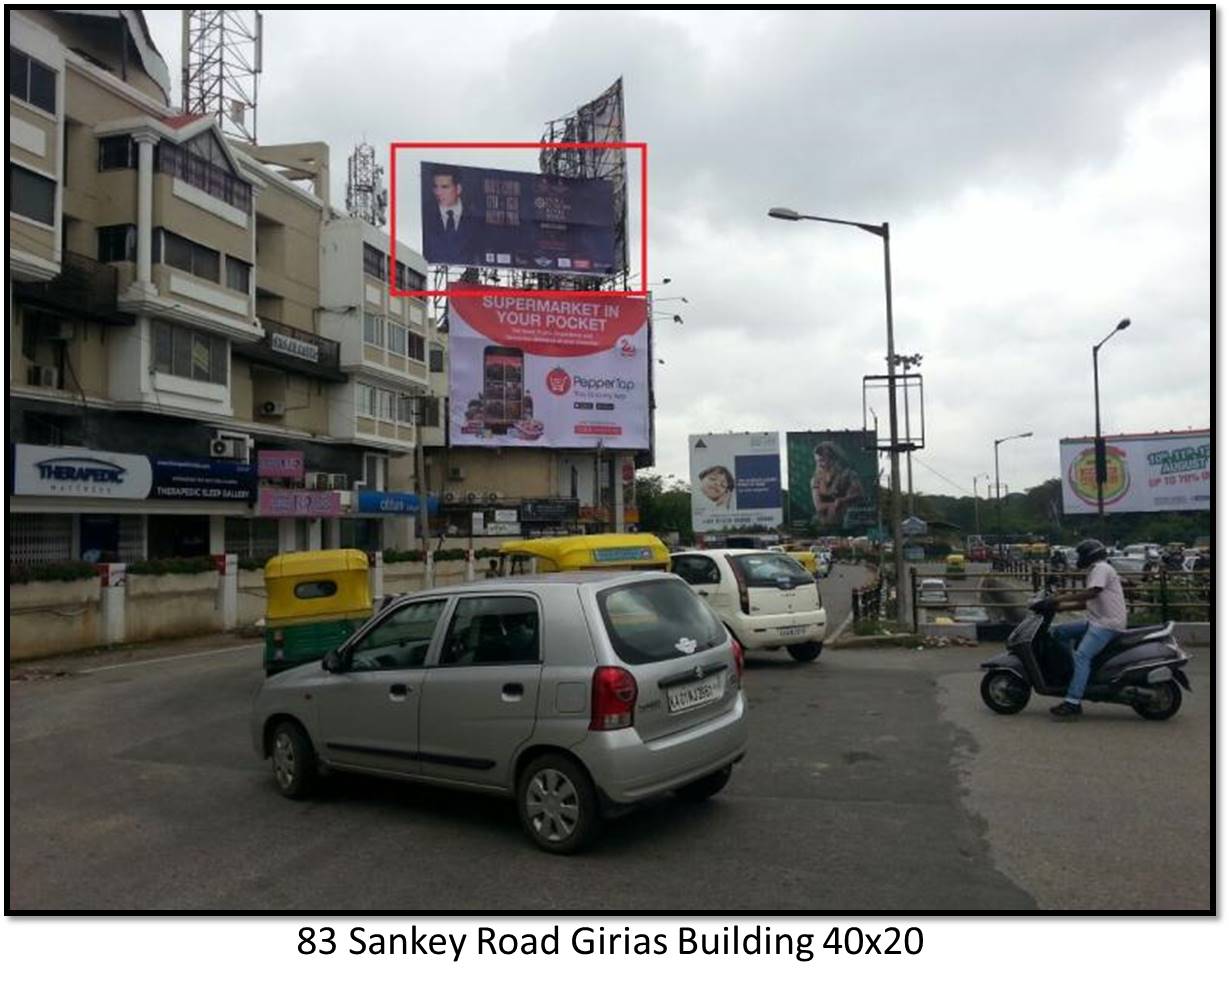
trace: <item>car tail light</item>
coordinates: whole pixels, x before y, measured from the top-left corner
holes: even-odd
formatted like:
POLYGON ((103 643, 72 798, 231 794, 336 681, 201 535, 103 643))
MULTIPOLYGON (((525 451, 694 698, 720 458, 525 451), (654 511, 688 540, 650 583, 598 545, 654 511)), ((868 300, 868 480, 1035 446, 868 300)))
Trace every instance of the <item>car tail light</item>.
POLYGON ((738 591, 740 610, 745 614, 750 614, 750 607, 748 587, 746 579, 734 557, 730 555, 726 555, 726 559, 735 577, 738 591))
POLYGON ((737 639, 731 636, 731 645, 734 658, 738 680, 741 681, 744 668, 744 651, 741 645, 737 639))
POLYGON ((590 730, 601 731, 630 727, 634 720, 634 708, 638 692, 636 681, 629 671, 621 667, 601 666, 595 670, 592 683, 592 693, 590 730))

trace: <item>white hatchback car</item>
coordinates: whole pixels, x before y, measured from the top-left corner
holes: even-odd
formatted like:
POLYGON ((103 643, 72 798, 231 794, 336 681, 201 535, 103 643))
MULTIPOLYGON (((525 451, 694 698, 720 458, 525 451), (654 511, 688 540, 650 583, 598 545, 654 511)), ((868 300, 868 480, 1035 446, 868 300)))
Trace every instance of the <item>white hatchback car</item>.
POLYGON ((786 647, 793 658, 800 661, 812 661, 820 655, 826 631, 827 617, 815 577, 789 555, 781 552, 744 549, 690 551, 671 555, 671 569, 691 586, 693 591, 705 600, 746 650, 770 649, 786 647))

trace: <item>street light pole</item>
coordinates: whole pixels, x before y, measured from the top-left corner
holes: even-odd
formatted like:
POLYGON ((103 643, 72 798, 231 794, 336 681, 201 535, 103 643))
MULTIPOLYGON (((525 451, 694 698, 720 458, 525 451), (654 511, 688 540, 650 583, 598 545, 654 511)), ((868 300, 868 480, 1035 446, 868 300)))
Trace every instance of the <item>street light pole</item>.
POLYGON ((891 286, 890 229, 887 221, 878 225, 818 216, 801 214, 791 208, 775 207, 767 211, 770 217, 789 221, 808 220, 857 227, 882 239, 884 254, 884 285, 886 310, 890 445, 891 481, 891 510, 893 530, 893 555, 896 593, 895 616, 899 621, 907 618, 906 597, 903 593, 904 564, 901 531, 901 501, 899 443, 896 386, 896 363, 891 286))
POLYGON ((1003 443, 1013 439, 1025 438, 1033 436, 1032 431, 1022 433, 994 440, 995 474, 996 521, 999 555, 1002 556, 1002 526, 1001 503, 1001 488, 999 478, 999 446, 1003 443))
POLYGON ((1098 357, 1099 351, 1114 335, 1130 326, 1130 318, 1124 318, 1117 325, 1115 329, 1092 348, 1094 371, 1095 437, 1095 470, 1097 489, 1098 521, 1098 529, 1103 540, 1108 540, 1105 528, 1103 488, 1107 473, 1106 454, 1101 429, 1099 394, 1099 378, 1098 357))

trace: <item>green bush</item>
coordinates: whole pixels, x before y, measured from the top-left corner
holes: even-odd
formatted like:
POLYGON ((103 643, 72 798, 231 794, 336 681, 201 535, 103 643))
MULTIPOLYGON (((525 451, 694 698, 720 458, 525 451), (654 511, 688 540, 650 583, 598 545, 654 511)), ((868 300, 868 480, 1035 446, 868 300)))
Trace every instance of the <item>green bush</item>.
POLYGON ((466 549, 456 548, 454 549, 446 549, 436 552, 434 556, 436 561, 447 561, 462 560, 466 559, 466 549))
POLYGON ((128 573, 142 575, 195 574, 204 573, 216 570, 216 565, 211 557, 194 557, 192 558, 174 558, 155 560, 138 561, 128 565, 128 573))
POLYGON ((270 558, 268 557, 241 557, 238 561, 238 565, 241 570, 247 571, 262 570, 270 558))
POLYGON ((424 553, 420 550, 408 550, 404 551, 388 549, 383 552, 383 559, 385 563, 414 562, 421 562, 424 558, 424 553))
POLYGON ((69 582, 97 576, 97 570, 95 565, 81 561, 62 561, 37 564, 14 565, 9 568, 8 583, 13 584, 23 584, 35 581, 54 581, 69 582))

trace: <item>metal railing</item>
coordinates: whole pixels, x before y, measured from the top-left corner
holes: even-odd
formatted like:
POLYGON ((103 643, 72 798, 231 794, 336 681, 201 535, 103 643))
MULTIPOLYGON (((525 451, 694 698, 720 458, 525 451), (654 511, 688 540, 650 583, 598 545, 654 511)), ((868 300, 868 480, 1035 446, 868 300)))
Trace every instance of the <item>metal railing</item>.
POLYGON ((76 252, 64 251, 62 257, 60 274, 46 282, 13 282, 14 293, 19 299, 62 314, 87 318, 98 322, 122 324, 130 323, 132 318, 120 312, 118 306, 118 270, 112 266, 76 252))

